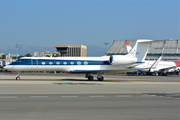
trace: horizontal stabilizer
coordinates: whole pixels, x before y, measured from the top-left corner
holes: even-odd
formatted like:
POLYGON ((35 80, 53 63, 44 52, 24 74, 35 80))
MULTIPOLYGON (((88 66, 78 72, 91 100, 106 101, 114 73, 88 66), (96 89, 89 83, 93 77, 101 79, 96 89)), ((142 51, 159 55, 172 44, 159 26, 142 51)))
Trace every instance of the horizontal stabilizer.
MULTIPOLYGON (((150 40, 144 39, 141 39, 137 40, 134 46, 127 55, 127 56, 132 57, 136 57, 137 58, 137 62, 143 62, 144 61, 147 54, 147 52, 151 44, 152 43, 156 42, 169 41, 173 40, 174 39, 162 40, 150 40)), ((128 51, 129 51, 130 48, 127 47, 128 51)), ((126 46, 129 46, 127 43, 126 46)))

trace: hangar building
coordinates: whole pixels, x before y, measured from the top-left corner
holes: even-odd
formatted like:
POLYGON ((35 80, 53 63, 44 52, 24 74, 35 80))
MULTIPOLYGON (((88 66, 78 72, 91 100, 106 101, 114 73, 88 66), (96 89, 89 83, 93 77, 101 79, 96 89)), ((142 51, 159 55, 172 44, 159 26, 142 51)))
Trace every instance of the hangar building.
MULTIPOLYGON (((152 43, 148 51, 146 58, 146 60, 156 60, 160 57, 159 56, 163 55, 162 60, 175 61, 180 61, 180 40, 173 40, 171 41, 165 41, 167 42, 163 41, 163 42, 152 43)), ((124 55, 128 53, 127 50, 125 42, 126 42, 130 43, 131 47, 133 47, 136 41, 137 40, 114 40, 114 41, 112 45, 109 50, 108 50, 106 54, 109 55, 124 55)))

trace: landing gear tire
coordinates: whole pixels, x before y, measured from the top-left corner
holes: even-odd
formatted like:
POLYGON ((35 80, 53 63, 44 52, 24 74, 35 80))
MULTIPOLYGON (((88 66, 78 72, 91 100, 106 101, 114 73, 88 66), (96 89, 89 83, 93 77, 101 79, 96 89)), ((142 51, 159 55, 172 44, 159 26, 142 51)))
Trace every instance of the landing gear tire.
POLYGON ((151 74, 154 76, 158 76, 158 74, 159 73, 155 72, 151 74))
POLYGON ((88 79, 89 81, 93 81, 94 80, 93 76, 89 76, 88 79))
POLYGON ((16 80, 20 80, 20 73, 21 75, 20 71, 16 77, 16 80))
POLYGON ((103 81, 104 79, 103 75, 102 77, 96 79, 98 79, 98 81, 103 81))
POLYGON ((20 77, 16 77, 16 80, 20 80, 20 77))
POLYGON ((163 73, 162 76, 168 76, 168 73, 163 73))
POLYGON ((176 72, 178 73, 176 74, 180 76, 180 72, 176 72))

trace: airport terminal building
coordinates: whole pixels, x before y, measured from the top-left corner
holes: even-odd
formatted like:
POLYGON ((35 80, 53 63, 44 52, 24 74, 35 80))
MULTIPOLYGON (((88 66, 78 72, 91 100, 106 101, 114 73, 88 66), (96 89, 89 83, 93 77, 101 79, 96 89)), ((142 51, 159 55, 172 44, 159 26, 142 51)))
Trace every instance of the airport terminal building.
MULTIPOLYGON (((175 61, 180 61, 180 40, 171 40, 173 41, 160 42, 152 43, 148 51, 146 58, 146 60, 156 60, 160 57, 159 56, 163 55, 162 60, 175 61)), ((114 40, 114 41, 112 45, 109 50, 108 50, 106 54, 109 55, 124 55, 128 53, 127 50, 125 42, 126 42, 130 43, 131 47, 133 47, 136 41, 137 40, 114 40)))
POLYGON ((63 57, 86 57, 87 55, 87 47, 83 45, 61 45, 59 46, 54 46, 57 50, 57 52, 59 52, 62 58, 63 57))

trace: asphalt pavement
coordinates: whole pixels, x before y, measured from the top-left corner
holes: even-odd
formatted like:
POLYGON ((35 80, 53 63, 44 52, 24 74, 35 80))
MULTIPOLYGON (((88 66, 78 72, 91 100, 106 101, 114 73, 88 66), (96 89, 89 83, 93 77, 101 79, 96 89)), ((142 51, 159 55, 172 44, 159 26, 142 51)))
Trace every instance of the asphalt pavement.
POLYGON ((105 75, 105 81, 87 81, 84 77, 84 75, 64 74, 24 74, 21 76, 21 80, 17 81, 14 79, 16 74, 6 73, 0 73, 0 118, 3 120, 68 120, 180 120, 180 76, 170 76, 166 77, 162 76, 135 76, 113 75, 105 75))

